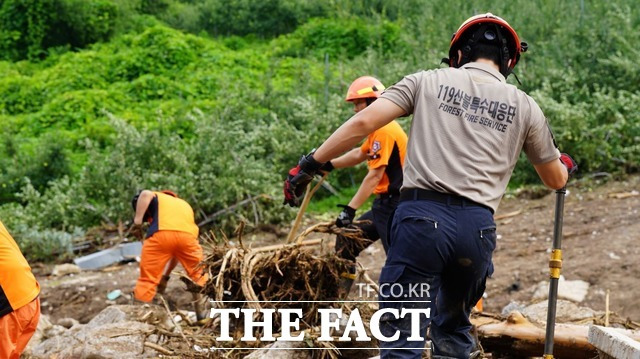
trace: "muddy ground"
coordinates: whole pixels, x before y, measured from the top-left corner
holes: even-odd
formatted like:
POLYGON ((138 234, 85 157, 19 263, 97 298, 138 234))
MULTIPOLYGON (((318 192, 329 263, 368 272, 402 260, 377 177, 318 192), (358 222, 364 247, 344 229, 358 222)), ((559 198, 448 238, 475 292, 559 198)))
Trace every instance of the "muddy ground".
MULTIPOLYGON (((591 285, 583 305, 602 311, 605 306, 605 293, 610 290, 610 309, 622 316, 640 322, 640 196, 634 195, 624 198, 615 198, 615 194, 640 191, 640 176, 633 176, 624 181, 593 180, 573 182, 566 197, 563 250, 563 274, 567 280, 583 279, 591 285)), ((495 272, 487 284, 485 311, 498 313, 511 301, 530 302, 535 284, 548 278, 548 252, 553 234, 553 216, 555 195, 548 191, 529 191, 505 197, 496 216, 522 211, 517 215, 497 221, 499 238, 494 256, 495 272)), ((48 267, 35 268, 42 287, 42 312, 50 316, 52 323, 63 317, 72 317, 84 324, 105 307, 115 303, 126 304, 131 302, 130 295, 138 275, 138 263, 134 262, 101 271, 90 271, 60 278, 47 276, 48 267), (124 293, 114 301, 107 301, 106 294, 118 288, 124 293)), ((371 277, 376 280, 384 260, 384 253, 380 245, 376 244, 361 254, 360 261, 370 272, 371 277)), ((172 308, 189 309, 190 295, 182 290, 183 284, 174 277, 169 284, 166 296, 172 308)), ((279 242, 272 234, 253 234, 256 246, 279 242)), ((328 236, 323 248, 330 250, 333 239, 328 236)))

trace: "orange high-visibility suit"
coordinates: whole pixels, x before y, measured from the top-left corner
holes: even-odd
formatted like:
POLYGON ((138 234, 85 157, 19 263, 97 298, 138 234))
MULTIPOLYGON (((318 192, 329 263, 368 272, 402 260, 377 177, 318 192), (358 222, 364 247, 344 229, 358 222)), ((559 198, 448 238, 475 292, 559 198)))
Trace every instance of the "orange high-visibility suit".
POLYGON ((134 294, 136 299, 145 302, 150 302, 154 297, 165 267, 170 260, 175 257, 182 265, 191 279, 199 285, 203 286, 207 278, 199 264, 203 259, 203 252, 198 240, 199 229, 195 223, 193 210, 187 202, 170 194, 162 192, 153 192, 154 197, 149 204, 147 211, 150 222, 150 226, 147 232, 147 238, 143 244, 140 266, 140 276, 135 287, 134 294))
POLYGON ((40 304, 38 296, 40 292, 40 287, 33 274, 29 265, 17 245, 0 220, 0 358, 18 359, 34 333, 37 327, 40 315, 40 304))

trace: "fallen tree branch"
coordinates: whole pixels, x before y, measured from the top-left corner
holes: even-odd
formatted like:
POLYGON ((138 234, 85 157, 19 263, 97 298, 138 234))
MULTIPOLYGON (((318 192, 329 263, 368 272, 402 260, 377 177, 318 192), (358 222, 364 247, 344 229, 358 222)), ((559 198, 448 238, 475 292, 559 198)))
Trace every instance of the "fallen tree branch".
MULTIPOLYGON (((531 323, 518 312, 513 312, 504 322, 480 323, 474 318, 472 322, 477 328, 482 345, 486 352, 509 353, 517 353, 523 357, 542 356, 544 350, 545 330, 531 323)), ((588 358, 597 357, 598 354, 595 347, 588 342, 588 335, 589 327, 585 325, 565 324, 556 324, 554 340, 554 355, 559 358, 588 358)), ((640 339, 640 332, 631 330, 615 329, 636 340, 640 339)))
POLYGON ((508 213, 494 216, 494 220, 499 220, 517 216, 518 215, 522 213, 522 209, 521 209, 508 213))
POLYGON ((191 346, 191 343, 184 334, 181 327, 174 321, 172 314, 166 301, 162 295, 160 295, 160 298, 167 312, 167 314, 170 320, 177 329, 179 333, 183 338, 188 345, 191 346))
POLYGON ((630 197, 639 196, 640 194, 640 192, 633 190, 634 191, 626 192, 614 193, 610 193, 609 192, 608 197, 618 199, 625 199, 630 197))
POLYGON ((321 239, 313 239, 311 240, 303 241, 299 243, 291 244, 283 244, 271 245, 262 247, 254 248, 251 250, 254 252, 264 252, 277 250, 282 249, 289 246, 289 247, 294 245, 299 246, 311 246, 321 244, 323 240, 321 239))
POLYGON ((308 187, 302 203, 298 212, 294 223, 288 235, 287 239, 287 243, 291 243, 294 242, 294 238, 298 230, 304 214, 312 196, 318 189, 322 184, 326 178, 328 174, 324 174, 317 184, 311 189, 310 184, 308 187))
POLYGON ((157 344, 155 344, 151 342, 145 341, 144 344, 144 346, 152 349, 162 354, 168 355, 172 355, 174 354, 173 351, 172 351, 161 346, 157 344))
MULTIPOLYGON (((353 226, 346 227, 340 228, 336 226, 334 221, 329 222, 321 222, 309 227, 296 237, 295 243, 299 244, 310 234, 316 232, 321 233, 338 234, 351 239, 355 240, 363 238, 363 234, 362 230, 357 227, 353 226)), ((372 223, 367 220, 365 221, 355 221, 354 224, 359 224, 372 223)))

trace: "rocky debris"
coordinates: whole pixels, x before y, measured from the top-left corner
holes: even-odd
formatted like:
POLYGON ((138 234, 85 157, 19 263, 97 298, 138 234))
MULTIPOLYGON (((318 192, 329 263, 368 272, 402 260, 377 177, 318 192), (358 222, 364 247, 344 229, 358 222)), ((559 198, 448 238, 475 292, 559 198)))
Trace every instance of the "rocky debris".
POLYGON ((27 357, 31 354, 32 350, 43 340, 43 338, 47 337, 45 333, 52 329, 54 326, 50 321, 48 316, 44 314, 41 314, 36 332, 34 333, 23 353, 27 357))
POLYGON ((511 301, 509 304, 502 308, 501 315, 505 317, 509 316, 509 314, 516 311, 521 312, 526 308, 526 305, 516 301, 511 301))
POLYGON ((36 358, 73 358, 80 357, 103 358, 124 358, 133 356, 142 358, 158 356, 158 352, 144 345, 145 341, 155 343, 160 339, 154 334, 157 325, 169 329, 165 326, 167 317, 159 307, 147 306, 115 305, 105 309, 85 325, 79 324, 72 319, 59 321, 60 324, 71 325, 69 330, 61 325, 52 325, 44 315, 41 321, 38 330, 41 334, 40 340, 32 340, 29 356, 36 358))
POLYGON ((145 338, 150 341, 158 340, 156 336, 151 334, 154 330, 153 326, 143 323, 131 321, 107 324, 87 331, 83 326, 77 326, 58 335, 44 341, 34 348, 31 355, 36 358, 49 358, 53 357, 62 358, 88 357, 97 358, 119 358, 135 356, 143 358, 157 355, 156 351, 144 347, 145 338))
MULTIPOLYGON (((582 324, 592 324, 599 317, 603 314, 587 307, 581 307, 567 300, 558 300, 556 308, 556 322, 561 323, 574 323, 578 322, 582 324)), ((521 310, 522 315, 532 322, 545 325, 546 324, 548 303, 547 301, 543 301, 528 306, 521 310)))
POLYGON ((78 325, 79 323, 79 321, 73 318, 63 318, 58 320, 57 325, 61 326, 67 329, 69 329, 73 327, 74 325, 78 325))
MULTIPOLYGON (((560 276, 558 287, 558 298, 572 301, 578 303, 582 302, 585 298, 588 292, 590 286, 587 282, 580 280, 567 280, 562 276, 560 276)), ((534 301, 542 300, 548 298, 549 286, 549 280, 545 281, 541 281, 536 285, 532 299, 534 301)))
POLYGON ((106 308, 97 315, 86 324, 86 329, 93 329, 107 324, 116 323, 127 321, 127 318, 130 317, 129 310, 130 310, 129 306, 111 306, 106 308))
POLYGON ((68 263, 64 264, 62 264, 54 266, 54 267, 51 274, 54 276, 64 276, 70 274, 76 274, 81 272, 81 271, 80 267, 74 264, 68 263))

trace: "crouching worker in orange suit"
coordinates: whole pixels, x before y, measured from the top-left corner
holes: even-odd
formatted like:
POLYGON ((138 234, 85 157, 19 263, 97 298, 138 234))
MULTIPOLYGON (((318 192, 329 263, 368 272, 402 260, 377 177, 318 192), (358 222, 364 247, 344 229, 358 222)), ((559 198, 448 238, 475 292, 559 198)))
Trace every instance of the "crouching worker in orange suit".
POLYGON ((15 241, 0 221, 0 359, 18 359, 36 330, 40 315, 39 285, 31 271, 30 267, 15 241))
MULTIPOLYGON (((207 277, 199 265, 203 258, 203 251, 198 241, 199 229, 195 222, 193 210, 189 204, 170 191, 155 192, 144 190, 133 196, 132 205, 135 210, 134 224, 140 225, 145 221, 150 223, 142 249, 140 267, 140 274, 134 290, 135 299, 144 302, 151 302, 157 292, 162 294, 166 287, 171 272, 179 261, 190 278, 198 285, 202 287, 206 283, 207 277)), ((207 318, 206 303, 206 297, 199 293, 193 293, 196 316, 199 321, 207 318)))

